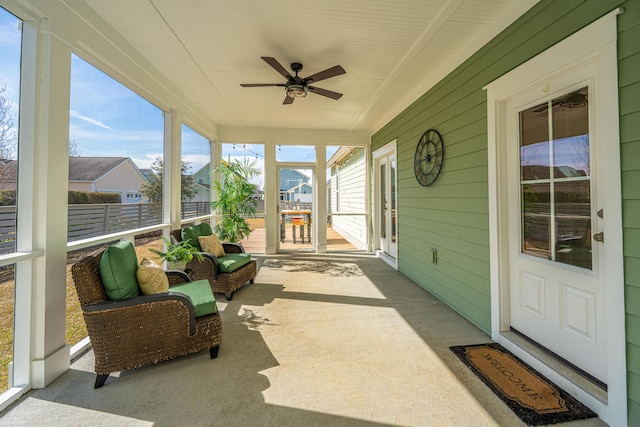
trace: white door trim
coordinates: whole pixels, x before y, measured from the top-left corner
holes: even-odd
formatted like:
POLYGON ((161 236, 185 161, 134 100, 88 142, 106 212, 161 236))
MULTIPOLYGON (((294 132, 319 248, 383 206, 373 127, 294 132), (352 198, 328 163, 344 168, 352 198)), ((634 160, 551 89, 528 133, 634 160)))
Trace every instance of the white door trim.
POLYGON ((617 9, 527 62, 487 85, 489 202, 491 302, 492 306, 491 323, 492 339, 508 348, 596 412, 606 422, 613 426, 625 426, 627 417, 626 352, 622 231, 617 65, 617 15, 622 11, 617 9), (526 346, 508 338, 509 318, 508 206, 506 202, 507 186, 507 172, 504 146, 506 142, 506 101, 537 86, 544 88, 547 81, 585 63, 597 63, 596 90, 592 97, 596 101, 595 120, 595 138, 602 143, 610 142, 605 158, 599 159, 607 172, 603 179, 604 193, 602 206, 606 207, 608 226, 605 231, 607 248, 605 261, 610 279, 607 289, 606 314, 608 391, 603 399, 576 380, 561 367, 550 367, 535 356, 526 346))
MULTIPOLYGON (((395 269, 398 270, 398 253, 396 253, 396 257, 392 258, 379 248, 380 234, 379 216, 380 208, 380 190, 378 166, 380 158, 387 157, 392 154, 396 157, 396 166, 397 164, 397 140, 394 140, 377 149, 372 154, 373 162, 373 198, 374 204, 371 217, 373 226, 373 248, 377 256, 395 269)), ((399 218, 399 210, 397 204, 397 192, 396 194, 396 226, 398 228, 399 218)), ((396 227, 396 249, 398 247, 399 233, 396 227)), ((397 182, 397 173, 396 180, 397 182)))

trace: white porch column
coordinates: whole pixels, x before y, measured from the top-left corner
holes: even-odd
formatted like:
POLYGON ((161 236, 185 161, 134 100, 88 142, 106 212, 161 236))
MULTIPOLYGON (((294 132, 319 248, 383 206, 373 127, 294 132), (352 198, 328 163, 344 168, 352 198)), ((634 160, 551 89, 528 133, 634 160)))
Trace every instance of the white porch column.
MULTIPOLYGON (((70 347, 65 343, 67 210, 70 71, 71 52, 69 47, 54 35, 46 20, 41 23, 40 44, 38 53, 39 71, 35 97, 36 111, 34 148, 36 160, 35 164, 32 197, 38 197, 34 202, 36 248, 44 248, 44 256, 34 262, 32 312, 32 388, 43 388, 68 369, 70 365, 70 347)), ((18 285, 23 285, 21 278, 17 277, 18 285)))
MULTIPOLYGON (((181 194, 181 118, 176 110, 172 110, 164 113, 164 169, 163 198, 162 202, 163 212, 163 222, 171 224, 171 229, 175 229, 180 228, 181 194)), ((164 229, 164 235, 168 238, 169 231, 164 229)))
POLYGON ((264 167, 265 173, 265 182, 264 186, 265 202, 265 254, 276 254, 278 246, 278 240, 280 236, 279 211, 279 189, 277 187, 276 149, 275 144, 265 143, 265 163, 264 167))
POLYGON ((326 145, 316 145, 316 172, 314 175, 313 191, 315 211, 316 217, 313 226, 313 235, 315 236, 316 252, 323 253, 327 253, 327 215, 326 182, 326 145))
MULTIPOLYGON (((222 143, 219 141, 210 141, 210 172, 209 176, 210 194, 210 201, 218 200, 218 195, 214 187, 213 182, 216 181, 220 182, 221 176, 220 172, 215 172, 216 168, 217 168, 221 165, 222 155, 222 143)), ((218 215, 214 213, 211 219, 211 225, 212 229, 217 224, 218 220, 218 215)))

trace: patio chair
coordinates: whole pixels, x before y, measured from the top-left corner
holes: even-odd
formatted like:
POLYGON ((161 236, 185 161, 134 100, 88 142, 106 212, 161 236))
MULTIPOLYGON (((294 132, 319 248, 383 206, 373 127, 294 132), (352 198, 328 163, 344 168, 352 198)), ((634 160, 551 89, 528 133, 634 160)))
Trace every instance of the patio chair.
MULTIPOLYGON (((216 358, 221 341, 221 318, 215 306, 215 300, 206 283, 189 282, 189 278, 182 272, 168 272, 169 292, 147 295, 139 295, 124 299, 112 300, 108 295, 111 291, 104 286, 99 266, 106 249, 101 249, 75 263, 71 268, 72 275, 95 356, 96 388, 102 388, 110 373, 132 369, 209 349, 211 359, 216 358), (186 291, 185 287, 197 290, 198 296, 186 291), (204 301, 207 291, 211 301, 204 301)), ((137 258, 134 263, 137 269, 137 258)))
MULTIPOLYGON (((234 243, 222 242, 223 253, 200 252, 204 259, 200 261, 194 257, 192 261, 188 262, 185 269, 193 281, 205 279, 209 281, 213 292, 223 293, 228 301, 232 300, 234 292, 243 286, 248 282, 253 284, 257 273, 257 265, 255 260, 251 260, 251 256, 245 253, 244 249, 240 244, 234 243)), ((195 226, 171 231, 171 236, 175 241, 190 240, 190 244, 201 249, 198 237, 211 235, 212 231, 208 224, 202 223, 195 226)))
POLYGON ((305 235, 304 228, 306 223, 304 217, 292 217, 292 233, 294 245, 296 242, 296 227, 299 227, 301 244, 302 242, 304 245, 305 235))

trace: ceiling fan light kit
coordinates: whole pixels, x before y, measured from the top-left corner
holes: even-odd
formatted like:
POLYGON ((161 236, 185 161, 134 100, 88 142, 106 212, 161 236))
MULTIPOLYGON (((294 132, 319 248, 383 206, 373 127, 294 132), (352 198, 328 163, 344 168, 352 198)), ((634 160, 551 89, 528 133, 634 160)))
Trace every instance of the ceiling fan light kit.
POLYGON ((286 92, 289 97, 294 98, 301 98, 306 97, 307 93, 306 87, 304 85, 292 84, 286 86, 286 92))
POLYGON ((347 73, 340 65, 338 65, 314 74, 305 78, 298 77, 298 73, 302 70, 303 66, 301 63, 295 62, 291 64, 291 70, 296 74, 293 76, 273 57, 262 57, 263 60, 284 77, 287 79, 286 83, 263 83, 241 84, 242 87, 267 87, 272 86, 285 87, 286 96, 283 103, 285 105, 293 103, 294 99, 306 97, 307 93, 310 92, 336 100, 342 97, 343 94, 317 87, 312 86, 309 84, 347 73))

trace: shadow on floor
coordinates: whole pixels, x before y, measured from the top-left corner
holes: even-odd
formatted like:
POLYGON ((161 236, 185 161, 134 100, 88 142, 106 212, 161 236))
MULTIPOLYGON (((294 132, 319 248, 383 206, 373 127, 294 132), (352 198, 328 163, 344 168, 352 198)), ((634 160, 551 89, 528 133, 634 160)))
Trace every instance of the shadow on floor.
MULTIPOLYGON (((103 388, 94 390, 93 356, 91 351, 78 360, 69 371, 45 389, 33 391, 1 416, 0 425, 7 425, 246 426, 275 426, 496 425, 523 425, 513 413, 449 351, 449 346, 489 342, 489 337, 404 276, 371 255, 300 255, 258 256, 259 273, 255 284, 242 287, 229 302, 218 296, 223 323, 223 336, 219 357, 212 361, 206 352, 122 373, 109 379, 103 388)), ((578 423, 582 426, 603 425, 597 419, 578 423)))

